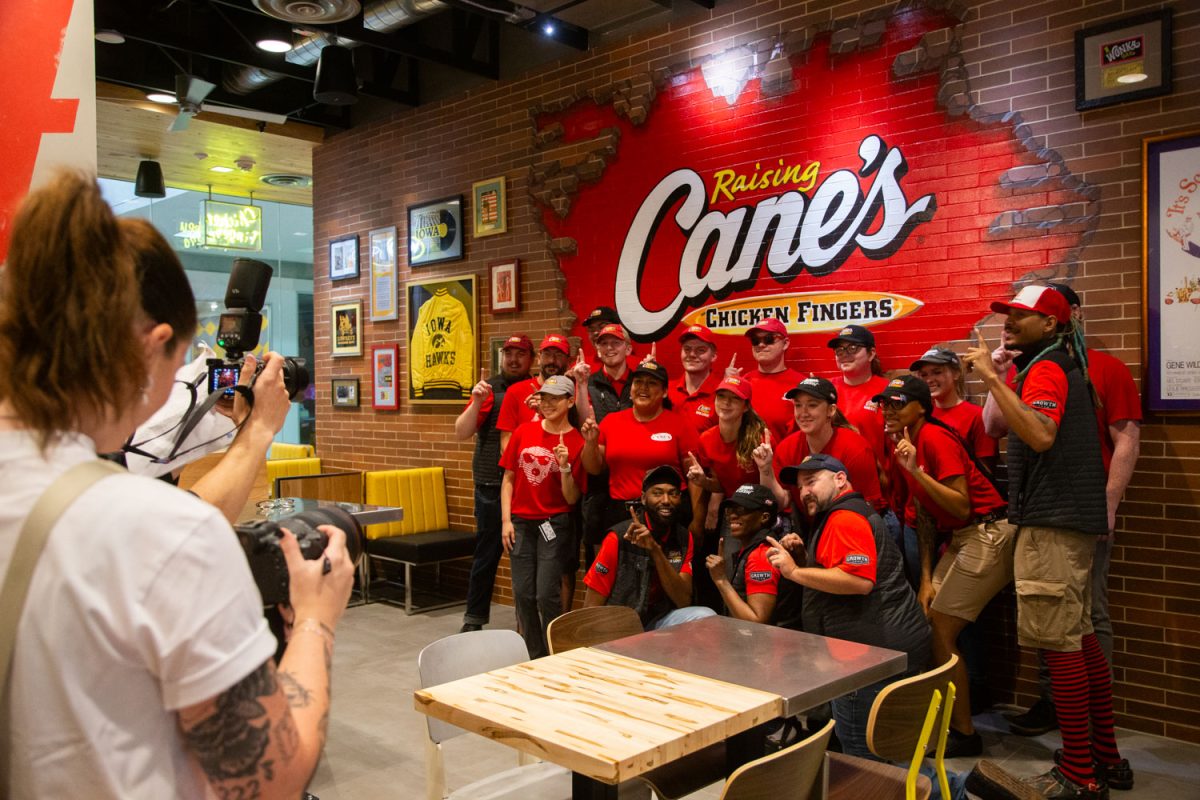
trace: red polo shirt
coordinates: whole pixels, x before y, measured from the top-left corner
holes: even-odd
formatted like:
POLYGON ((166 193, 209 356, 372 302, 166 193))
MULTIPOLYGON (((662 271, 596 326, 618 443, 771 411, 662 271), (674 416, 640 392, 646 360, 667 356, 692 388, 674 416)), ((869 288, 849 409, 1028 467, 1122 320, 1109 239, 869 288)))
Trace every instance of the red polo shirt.
POLYGON ((826 522, 814 556, 816 562, 822 567, 828 569, 840 569, 849 574, 864 578, 875 584, 877 564, 875 541, 870 522, 863 516, 852 511, 841 509, 833 512, 826 522))
MULTIPOLYGON (((881 511, 888 507, 887 501, 883 498, 874 456, 869 445, 864 437, 852 430, 835 426, 831 439, 821 452, 836 458, 846 466, 848 477, 855 491, 859 492, 872 507, 881 511)), ((806 436, 800 431, 788 437, 775 448, 773 465, 777 479, 782 468, 799 464, 811 453, 806 436)), ((798 488, 793 485, 786 487, 792 497, 793 507, 803 511, 798 488)))
POLYGON ((505 395, 497 419, 496 426, 498 430, 512 432, 516 430, 523 424, 540 419, 539 415, 527 405, 527 399, 542 387, 539 378, 535 376, 510 386, 505 395))
POLYGON ((998 443, 996 439, 987 435, 984 426, 981 407, 965 400, 950 408, 934 408, 933 416, 955 430, 977 458, 995 457, 998 453, 998 443))
POLYGON ((641 482, 649 469, 665 464, 673 466, 685 475, 684 462, 688 452, 695 452, 697 439, 694 431, 679 415, 665 409, 653 420, 641 422, 634 418, 634 409, 626 409, 606 415, 599 427, 599 444, 605 448, 605 461, 609 471, 609 495, 614 500, 632 500, 641 497, 641 482))
POLYGON ((877 462, 882 465, 886 460, 884 425, 881 407, 871 399, 885 390, 888 384, 888 379, 874 374, 864 383, 853 386, 846 385, 844 377, 840 375, 832 379, 838 395, 837 407, 848 420, 868 442, 877 462))
POLYGON ((747 484, 755 484, 759 482, 759 472, 757 466, 752 464, 749 468, 744 468, 737 462, 737 441, 725 442, 721 436, 719 426, 714 426, 700 434, 698 450, 695 454, 701 466, 710 471, 720 484, 722 493, 727 496, 733 494, 740 485, 747 484))
MULTIPOLYGON (((966 477, 971 514, 981 517, 1005 506, 1005 502, 989 481, 976 466, 955 434, 934 424, 927 423, 921 426, 915 444, 918 464, 935 481, 943 483, 960 476, 966 477)), ((914 476, 897 464, 912 498, 916 500, 932 515, 940 531, 950 531, 963 526, 968 520, 953 516, 936 503, 914 476)), ((909 503, 905 515, 905 525, 916 528, 916 507, 909 503)))
POLYGON ((783 395, 795 387, 805 376, 796 370, 788 368, 780 372, 764 374, 756 370, 743 374, 743 378, 752 385, 752 396, 751 405, 770 430, 772 437, 772 444, 778 443, 795 430, 795 416, 794 403, 783 395))
POLYGON ((686 388, 686 377, 681 377, 671 383, 667 395, 671 401, 673 410, 693 426, 698 434, 702 433, 717 424, 714 402, 716 388, 721 382, 721 377, 716 371, 712 371, 696 392, 689 394, 686 388))

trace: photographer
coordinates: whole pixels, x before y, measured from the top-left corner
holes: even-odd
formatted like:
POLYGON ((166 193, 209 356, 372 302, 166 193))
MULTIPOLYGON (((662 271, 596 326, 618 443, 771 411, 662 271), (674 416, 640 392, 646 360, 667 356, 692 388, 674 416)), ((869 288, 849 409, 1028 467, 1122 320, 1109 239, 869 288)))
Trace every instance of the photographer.
POLYGON ((4 694, 7 725, 1 730, 0 794, 10 797, 194 797, 217 795, 298 798, 312 774, 325 739, 334 630, 349 594, 353 570, 340 529, 324 526, 330 544, 318 560, 305 560, 290 532, 279 543, 287 563, 297 627, 278 671, 270 655, 274 647, 247 561, 227 522, 213 507, 160 481, 123 473, 108 474, 72 495, 59 478, 115 449, 165 401, 196 320, 193 297, 178 260, 164 239, 144 220, 115 220, 93 179, 66 172, 27 199, 13 225, 9 260, 0 275, 0 557, 6 589, 25 573, 31 575, 27 596, 4 609, 14 615, 0 629, 16 639, 4 694), (44 548, 31 567, 10 571, 15 547, 38 527, 50 529, 44 548), (45 526, 26 519, 46 490, 69 495, 45 526))

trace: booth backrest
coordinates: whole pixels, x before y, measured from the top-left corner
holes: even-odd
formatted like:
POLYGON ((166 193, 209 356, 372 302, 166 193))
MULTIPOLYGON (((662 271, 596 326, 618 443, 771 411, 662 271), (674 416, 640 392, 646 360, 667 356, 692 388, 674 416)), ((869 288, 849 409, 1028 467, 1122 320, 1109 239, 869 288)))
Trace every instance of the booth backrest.
POLYGON ((319 474, 321 470, 321 458, 295 458, 291 459, 267 459, 267 475, 273 498, 276 479, 287 477, 319 474))
POLYGON ((367 538, 375 539, 449 529, 449 525, 444 478, 444 469, 440 467, 406 469, 367 472, 364 476, 364 502, 369 505, 396 506, 403 508, 404 517, 403 521, 369 526, 365 529, 367 538))
POLYGON ((363 474, 360 470, 309 475, 281 477, 274 483, 276 495, 280 497, 295 497, 307 499, 359 503, 363 503, 363 474))
POLYGON ((276 442, 271 445, 268 457, 270 459, 292 459, 311 458, 316 456, 315 450, 313 446, 308 444, 295 444, 276 442))

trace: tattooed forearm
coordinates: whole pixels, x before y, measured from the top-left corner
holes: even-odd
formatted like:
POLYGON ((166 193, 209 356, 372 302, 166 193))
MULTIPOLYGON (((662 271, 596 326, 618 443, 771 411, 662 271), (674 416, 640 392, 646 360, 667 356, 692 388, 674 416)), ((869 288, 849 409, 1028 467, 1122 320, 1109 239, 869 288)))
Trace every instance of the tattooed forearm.
POLYGON ((311 704, 313 697, 312 692, 299 682, 293 674, 285 670, 281 670, 276 674, 287 698, 289 706, 293 708, 304 708, 311 704))
POLYGON ((184 734, 189 747, 210 779, 216 781, 249 777, 254 775, 270 740, 270 723, 265 717, 265 709, 260 698, 273 695, 277 689, 274 662, 268 661, 216 699, 214 713, 186 729, 184 734), (260 725, 251 724, 260 719, 260 725))

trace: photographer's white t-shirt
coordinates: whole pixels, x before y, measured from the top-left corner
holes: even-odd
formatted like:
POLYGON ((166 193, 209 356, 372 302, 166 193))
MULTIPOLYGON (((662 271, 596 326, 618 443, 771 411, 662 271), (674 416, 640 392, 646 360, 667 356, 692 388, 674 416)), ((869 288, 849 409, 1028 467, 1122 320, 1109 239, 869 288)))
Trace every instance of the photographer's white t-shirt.
MULTIPOLYGON (((63 514, 53 530, 36 569, 18 630, 9 690, 9 796, 15 798, 153 798, 206 796, 203 781, 188 759, 174 711, 220 695, 270 658, 275 648, 246 559, 228 523, 213 507, 160 481, 124 474, 104 478, 84 492, 63 514)), ((57 476, 76 464, 96 457, 92 441, 78 434, 51 448, 43 458, 32 438, 23 432, 0 431, 0 574, 7 570, 21 525, 35 502, 57 476)))

